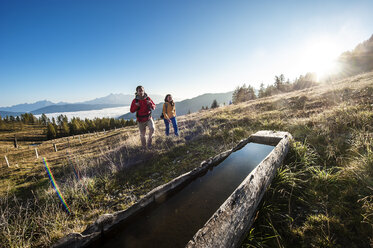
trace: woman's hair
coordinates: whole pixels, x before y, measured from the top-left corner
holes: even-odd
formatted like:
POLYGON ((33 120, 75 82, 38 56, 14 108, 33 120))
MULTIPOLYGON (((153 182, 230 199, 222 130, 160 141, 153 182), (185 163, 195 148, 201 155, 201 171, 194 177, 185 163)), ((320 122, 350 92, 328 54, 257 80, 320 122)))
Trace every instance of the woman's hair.
POLYGON ((169 100, 167 100, 170 95, 171 97, 171 94, 167 94, 165 97, 164 101, 167 102, 169 100))
POLYGON ((137 95, 137 91, 142 88, 144 88, 144 87, 140 85, 136 87, 136 90, 135 95, 137 95))
MULTIPOLYGON (((167 94, 164 100, 166 102, 168 102, 168 100, 167 100, 170 95, 171 97, 171 94, 167 94)), ((174 105, 174 101, 173 100, 170 102, 171 106, 173 106, 174 105)))

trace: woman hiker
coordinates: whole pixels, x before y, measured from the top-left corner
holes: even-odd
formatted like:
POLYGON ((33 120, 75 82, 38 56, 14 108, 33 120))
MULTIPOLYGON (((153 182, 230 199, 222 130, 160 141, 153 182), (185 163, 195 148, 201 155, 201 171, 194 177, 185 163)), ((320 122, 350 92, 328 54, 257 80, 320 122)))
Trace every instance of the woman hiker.
POLYGON ((163 105, 163 112, 165 127, 166 127, 165 132, 168 137, 169 133, 169 127, 171 122, 172 122, 174 133, 177 136, 179 136, 178 132, 178 128, 176 118, 176 113, 175 104, 172 98, 171 94, 167 94, 165 98, 165 102, 163 105))
POLYGON ((135 99, 133 99, 130 109, 131 114, 132 113, 136 112, 137 121, 139 127, 142 146, 145 150, 146 146, 151 149, 152 141, 152 137, 155 130, 155 126, 151 114, 153 109, 155 109, 155 105, 151 98, 146 94, 143 86, 137 86, 135 95, 135 99), (146 127, 150 128, 149 129, 149 134, 147 142, 145 137, 146 131, 146 127))

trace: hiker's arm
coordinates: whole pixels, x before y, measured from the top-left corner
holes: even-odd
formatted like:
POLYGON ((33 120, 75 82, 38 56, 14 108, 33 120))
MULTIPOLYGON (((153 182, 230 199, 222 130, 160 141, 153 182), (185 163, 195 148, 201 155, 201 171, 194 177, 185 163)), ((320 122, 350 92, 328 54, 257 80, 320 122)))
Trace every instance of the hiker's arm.
POLYGON ((132 113, 136 112, 139 108, 140 107, 136 104, 136 100, 134 99, 131 104, 130 111, 132 113))
POLYGON ((163 106, 163 111, 164 119, 169 119, 169 118, 166 111, 166 103, 164 103, 163 106))
POLYGON ((147 99, 149 99, 148 102, 148 106, 153 110, 155 110, 156 105, 154 103, 150 97, 147 99))

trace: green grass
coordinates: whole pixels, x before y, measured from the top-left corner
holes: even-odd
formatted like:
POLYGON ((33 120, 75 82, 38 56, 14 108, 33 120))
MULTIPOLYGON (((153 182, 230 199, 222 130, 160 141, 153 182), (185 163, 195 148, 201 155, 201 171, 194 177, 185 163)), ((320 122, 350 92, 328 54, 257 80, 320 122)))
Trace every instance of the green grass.
POLYGON ((373 116, 368 106, 340 106, 316 118, 317 122, 308 126, 296 125, 291 126, 295 140, 303 140, 303 144, 295 141, 286 160, 278 172, 271 186, 266 193, 257 218, 242 247, 369 247, 372 241, 372 203, 371 190, 373 186, 372 161, 372 146, 373 116))
POLYGON ((162 122, 157 123, 158 128, 152 151, 140 152, 137 128, 130 128, 98 137, 83 139, 84 147, 71 138, 70 158, 82 174, 83 180, 77 181, 66 156, 67 140, 60 139, 61 152, 54 153, 50 146, 53 141, 43 142, 40 149, 48 157, 59 186, 72 210, 72 215, 66 214, 49 183, 42 165, 36 162, 31 151, 24 149, 29 155, 22 157, 16 154, 21 151, 12 151, 11 158, 21 160, 19 168, 3 169, 1 185, 0 224, 0 244, 6 247, 29 247, 34 246, 47 247, 63 236, 71 232, 80 232, 100 215, 128 208, 152 189, 200 165, 202 161, 234 146, 242 139, 259 130, 267 129, 289 131, 294 137, 289 153, 264 196, 257 213, 254 223, 241 247, 368 247, 372 244, 373 206, 373 101, 371 95, 373 80, 370 73, 355 78, 298 92, 293 92, 192 114, 178 118, 182 138, 164 137, 162 122), (131 166, 123 170, 132 161, 131 166))

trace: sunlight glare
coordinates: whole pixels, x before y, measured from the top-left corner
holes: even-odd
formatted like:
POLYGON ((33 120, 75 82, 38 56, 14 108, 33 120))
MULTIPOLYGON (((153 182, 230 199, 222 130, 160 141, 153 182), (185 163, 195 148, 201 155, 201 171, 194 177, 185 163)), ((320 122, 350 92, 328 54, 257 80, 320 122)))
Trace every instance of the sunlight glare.
POLYGON ((306 45, 301 56, 301 61, 302 67, 309 72, 313 72, 316 73, 319 79, 331 73, 335 73, 338 71, 337 60, 338 56, 342 53, 343 50, 337 42, 330 39, 320 38, 314 40, 306 45))

